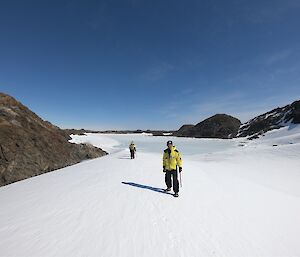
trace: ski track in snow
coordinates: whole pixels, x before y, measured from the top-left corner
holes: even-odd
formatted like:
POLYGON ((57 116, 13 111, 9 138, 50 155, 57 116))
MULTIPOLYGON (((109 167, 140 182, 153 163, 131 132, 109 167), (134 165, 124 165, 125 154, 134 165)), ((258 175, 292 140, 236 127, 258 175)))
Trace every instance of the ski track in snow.
MULTIPOLYGON (((162 154, 143 152, 138 152, 136 160, 130 160, 128 150, 117 151, 107 156, 85 162, 0 188, 0 256, 126 256, 130 257, 153 256, 168 257, 231 256, 300 256, 299 236, 300 232, 300 178, 299 144, 277 148, 251 143, 252 146, 226 152, 197 156, 185 156, 182 176, 183 184, 177 199, 170 194, 157 191, 165 186, 161 163, 162 154)), ((106 140, 112 145, 117 145, 114 141, 106 140)))

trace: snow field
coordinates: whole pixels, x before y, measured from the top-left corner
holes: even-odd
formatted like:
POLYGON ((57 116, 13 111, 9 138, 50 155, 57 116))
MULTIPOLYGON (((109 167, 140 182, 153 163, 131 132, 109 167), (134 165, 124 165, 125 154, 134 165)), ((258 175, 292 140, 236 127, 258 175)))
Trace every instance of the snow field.
MULTIPOLYGON (((142 142, 137 147, 143 149, 134 161, 129 158, 129 151, 115 138, 105 135, 84 136, 85 140, 98 145, 107 150, 111 149, 113 153, 107 156, 85 162, 0 188, 0 256, 163 256, 188 256, 237 256, 300 256, 299 236, 300 232, 300 142, 298 133, 280 130, 276 135, 272 134, 256 141, 246 143, 244 147, 233 146, 229 149, 203 154, 183 154, 183 186, 179 191, 180 198, 175 198, 170 194, 163 193, 159 190, 165 187, 162 169, 162 152, 148 151, 147 145, 143 147, 142 142), (282 142, 279 146, 273 148, 273 142, 282 142)), ((134 141, 139 141, 139 135, 135 135, 134 141)))

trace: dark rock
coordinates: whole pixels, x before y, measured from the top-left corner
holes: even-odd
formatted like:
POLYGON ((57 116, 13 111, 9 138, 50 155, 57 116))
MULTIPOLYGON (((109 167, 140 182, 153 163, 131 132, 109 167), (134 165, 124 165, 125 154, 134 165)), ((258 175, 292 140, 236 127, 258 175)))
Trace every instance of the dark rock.
POLYGON ((300 124, 300 100, 296 101, 291 104, 291 110, 292 108, 291 114, 291 118, 293 123, 296 124, 300 124))
POLYGON ((72 144, 67 141, 70 139, 69 133, 40 118, 26 107, 8 95, 0 93, 0 186, 15 182, 24 179, 67 166, 77 163, 83 160, 102 156, 107 153, 98 148, 87 145, 72 144))
POLYGON ((152 131, 154 132, 148 132, 146 133, 150 133, 154 136, 164 136, 164 133, 162 132, 156 131, 152 131))
POLYGON ((294 123, 295 124, 300 123, 300 101, 296 101, 289 105, 285 106, 280 108, 280 107, 268 112, 258 116, 252 119, 241 126, 238 133, 237 137, 244 137, 251 136, 251 139, 259 138, 254 135, 260 135, 264 136, 264 133, 271 130, 280 128, 286 126, 290 123, 294 123))
POLYGON ((241 124, 241 123, 237 118, 224 114, 217 114, 201 122, 194 126, 190 125, 183 125, 177 132, 173 133, 178 136, 190 137, 203 138, 221 138, 226 139, 235 137, 241 124))
POLYGON ((190 130, 195 126, 191 124, 186 124, 182 126, 181 126, 179 130, 173 133, 175 134, 172 135, 177 136, 184 136, 189 133, 189 129, 190 130))

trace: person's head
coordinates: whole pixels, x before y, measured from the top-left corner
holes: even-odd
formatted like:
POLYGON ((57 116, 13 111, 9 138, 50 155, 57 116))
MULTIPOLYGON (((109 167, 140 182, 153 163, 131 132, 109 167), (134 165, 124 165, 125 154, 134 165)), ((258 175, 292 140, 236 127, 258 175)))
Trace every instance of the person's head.
POLYGON ((167 145, 170 150, 173 146, 173 142, 169 140, 168 142, 167 140, 167 145))

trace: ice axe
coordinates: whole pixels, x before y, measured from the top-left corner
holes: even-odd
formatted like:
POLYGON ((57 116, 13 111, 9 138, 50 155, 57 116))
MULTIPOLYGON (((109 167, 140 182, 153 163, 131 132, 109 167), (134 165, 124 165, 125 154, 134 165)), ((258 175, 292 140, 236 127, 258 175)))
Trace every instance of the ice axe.
POLYGON ((180 183, 180 187, 182 187, 182 181, 181 172, 179 172, 180 183))

